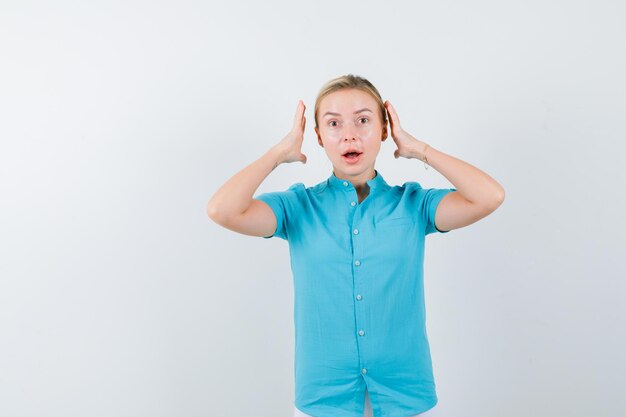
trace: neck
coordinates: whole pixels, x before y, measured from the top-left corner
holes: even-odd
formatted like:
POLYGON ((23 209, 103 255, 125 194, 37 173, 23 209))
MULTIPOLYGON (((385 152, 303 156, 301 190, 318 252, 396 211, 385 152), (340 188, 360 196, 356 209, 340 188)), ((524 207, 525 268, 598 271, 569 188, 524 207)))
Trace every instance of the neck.
POLYGON ((359 195, 364 195, 366 196, 369 192, 369 187, 366 181, 373 179, 376 175, 375 169, 372 167, 371 169, 354 175, 350 175, 339 171, 335 169, 333 171, 335 176, 340 179, 350 181, 356 190, 359 195))

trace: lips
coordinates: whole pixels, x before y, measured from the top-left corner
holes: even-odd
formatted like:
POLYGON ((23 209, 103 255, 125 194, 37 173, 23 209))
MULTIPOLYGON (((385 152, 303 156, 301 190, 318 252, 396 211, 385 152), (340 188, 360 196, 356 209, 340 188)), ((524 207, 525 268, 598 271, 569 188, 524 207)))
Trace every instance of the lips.
POLYGON ((360 159, 361 152, 357 150, 347 150, 342 156, 342 158, 345 162, 349 164, 353 164, 357 163, 360 159))
POLYGON ((353 156, 362 154, 362 152, 356 149, 352 148, 347 150, 341 155, 344 156, 353 156), (352 155, 353 154, 355 155, 352 155))

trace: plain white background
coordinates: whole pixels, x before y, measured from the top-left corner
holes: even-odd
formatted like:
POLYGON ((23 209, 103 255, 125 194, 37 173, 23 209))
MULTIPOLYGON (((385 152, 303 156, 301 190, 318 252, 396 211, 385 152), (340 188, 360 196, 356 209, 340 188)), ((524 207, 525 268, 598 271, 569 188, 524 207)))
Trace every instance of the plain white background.
MULTIPOLYGON (((293 410, 293 291, 287 242, 236 234, 213 223, 204 212, 209 198, 232 175, 255 160, 290 130, 298 99, 306 101, 308 122, 303 149, 309 162, 280 165, 263 183, 257 192, 283 190, 297 181, 311 186, 329 177, 332 168, 313 133, 313 102, 320 87, 331 78, 351 72, 369 78, 396 108, 404 128, 416 137, 487 172, 504 186, 507 199, 495 213, 471 226, 427 238, 425 274, 428 327, 441 413, 453 417, 625 416, 626 410, 625 266, 624 141, 626 137, 626 7, 619 1, 329 2, 72 1, 38 2, 3 0, 0 6, 0 410, 2 417, 145 416, 291 417, 293 410)), ((426 187, 452 187, 442 175, 414 160, 393 158, 394 143, 391 137, 383 144, 376 167, 391 185, 416 180, 426 187)))

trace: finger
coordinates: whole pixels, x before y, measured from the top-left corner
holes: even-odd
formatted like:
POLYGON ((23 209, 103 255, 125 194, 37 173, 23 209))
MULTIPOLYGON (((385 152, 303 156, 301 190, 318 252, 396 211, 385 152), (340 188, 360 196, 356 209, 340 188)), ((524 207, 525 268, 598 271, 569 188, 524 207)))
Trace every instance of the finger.
POLYGON ((302 119, 304 112, 304 107, 305 109, 304 103, 300 100, 299 100, 294 118, 294 128, 298 126, 302 123, 302 119))
POLYGON ((306 122, 306 118, 305 113, 306 107, 304 104, 304 102, 302 102, 302 107, 301 122, 301 126, 303 133, 305 128, 306 122))
POLYGON ((395 123, 391 113, 391 111, 388 106, 386 106, 387 110, 388 120, 390 126, 393 132, 395 124, 395 123))
POLYGON ((302 122, 302 118, 304 113, 304 105, 302 101, 303 100, 299 100, 295 116, 294 124, 294 128, 295 127, 299 126, 302 122))
POLYGON ((399 126, 400 124, 397 114, 394 107, 393 106, 388 100, 387 103, 387 109, 390 115, 391 119, 394 123, 395 124, 399 126))
POLYGON ((387 111, 387 113, 390 119, 391 119, 391 104, 388 99, 384 102, 384 106, 387 111))

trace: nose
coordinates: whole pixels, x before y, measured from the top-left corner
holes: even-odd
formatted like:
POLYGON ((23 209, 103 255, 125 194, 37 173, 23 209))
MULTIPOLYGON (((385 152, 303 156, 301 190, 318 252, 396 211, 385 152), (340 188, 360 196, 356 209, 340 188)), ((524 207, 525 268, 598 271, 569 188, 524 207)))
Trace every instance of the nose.
POLYGON ((344 141, 352 141, 356 140, 356 133, 349 129, 347 129, 344 133, 344 141))

